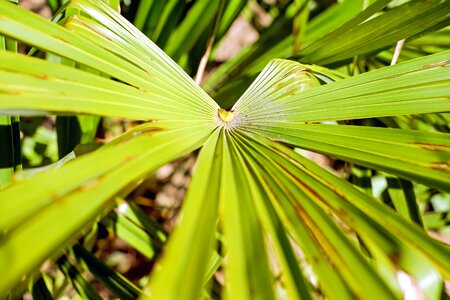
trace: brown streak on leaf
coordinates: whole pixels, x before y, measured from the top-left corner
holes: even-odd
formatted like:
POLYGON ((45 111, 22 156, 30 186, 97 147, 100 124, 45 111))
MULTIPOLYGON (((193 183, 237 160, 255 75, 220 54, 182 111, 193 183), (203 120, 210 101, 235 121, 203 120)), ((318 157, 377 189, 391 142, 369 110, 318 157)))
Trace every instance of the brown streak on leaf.
MULTIPOLYGON (((314 189, 307 185, 303 182, 297 177, 293 174, 286 168, 285 168, 281 165, 279 165, 286 173, 290 175, 293 181, 294 181, 303 188, 304 191, 306 191, 308 192, 306 193, 311 195, 318 200, 323 203, 326 203, 325 199, 318 194, 314 189)), ((298 203, 296 202, 296 207, 298 203)))
POLYGON ((149 127, 151 128, 147 128, 134 132, 119 142, 119 144, 121 144, 131 139, 136 136, 141 134, 150 135, 154 134, 156 132, 162 131, 166 130, 166 128, 158 127, 149 127))
POLYGON ((66 23, 67 24, 71 22, 72 21, 77 21, 92 31, 104 38, 110 41, 112 41, 109 37, 103 34, 87 23, 77 16, 75 15, 76 16, 71 16, 66 23))
POLYGON ((448 172, 450 171, 450 167, 449 163, 445 162, 431 162, 432 166, 431 168, 435 170, 441 171, 448 172))
POLYGON ((30 76, 40 79, 45 80, 49 79, 49 76, 44 74, 29 74, 30 76))
POLYGON ((405 74, 394 74, 396 75, 387 76, 389 77, 382 78, 382 80, 388 80, 395 79, 405 74))
POLYGON ((450 60, 443 60, 445 61, 429 64, 425 65, 421 68, 426 69, 436 67, 446 67, 450 66, 450 60))
POLYGON ((62 38, 57 36, 52 36, 53 38, 66 44, 71 44, 69 42, 62 38))
POLYGON ((136 134, 141 134, 157 131, 162 131, 166 130, 166 128, 158 127, 150 127, 152 128, 148 128, 137 131, 136 134))
POLYGON ((440 150, 450 150, 450 147, 446 145, 438 144, 423 143, 419 142, 413 142, 412 144, 419 146, 419 147, 424 149, 433 151, 440 150))
MULTIPOLYGON (((282 156, 288 157, 294 164, 300 167, 305 170, 309 170, 309 169, 288 154, 284 152, 276 147, 272 146, 269 147, 277 152, 282 154, 282 156)), ((326 187, 335 193, 340 197, 350 202, 349 198, 348 200, 346 196, 346 195, 341 192, 340 190, 336 189, 326 181, 326 187)), ((291 174, 294 178, 296 177, 291 174)), ((314 179, 317 181, 317 180, 315 177, 314 179)), ((317 173, 316 176, 318 176, 317 173)), ((320 198, 320 199, 324 200, 321 198, 320 198)))

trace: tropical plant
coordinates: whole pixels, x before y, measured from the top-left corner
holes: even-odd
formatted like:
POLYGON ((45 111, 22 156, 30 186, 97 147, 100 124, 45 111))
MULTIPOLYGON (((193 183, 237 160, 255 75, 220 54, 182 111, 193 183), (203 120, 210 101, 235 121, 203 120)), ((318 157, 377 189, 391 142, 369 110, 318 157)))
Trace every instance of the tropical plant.
MULTIPOLYGON (((32 281, 34 298, 54 297, 38 271, 45 260, 52 259, 83 298, 101 299, 82 274, 87 269, 119 298, 182 299, 216 298, 235 299, 309 299, 321 296, 332 299, 398 299, 405 293, 402 278, 412 278, 418 291, 430 299, 439 299, 443 293, 443 280, 450 280, 450 248, 427 235, 411 181, 445 192, 450 191, 450 141, 448 133, 404 129, 404 115, 449 112, 449 52, 436 45, 423 53, 412 43, 410 57, 402 56, 400 64, 384 67, 391 46, 399 40, 417 38, 448 26, 450 7, 447 1, 413 1, 387 8, 388 1, 343 1, 310 19, 308 1, 296 1, 279 12, 272 26, 262 32, 258 41, 218 68, 202 85, 219 99, 217 104, 174 60, 193 73, 200 60, 188 33, 193 30, 194 42, 203 39, 203 47, 213 49, 214 39, 208 39, 207 28, 216 28, 210 36, 222 36, 246 2, 199 1, 189 10, 192 17, 174 22, 169 12, 162 14, 163 23, 145 25, 148 16, 185 1, 171 1, 165 9, 158 1, 142 1, 134 23, 148 35, 159 38, 174 61, 139 30, 106 3, 98 0, 71 0, 56 11, 52 22, 3 0, 0 4, 0 33, 6 37, 3 49, 10 50, 15 39, 34 47, 27 56, 10 51, 0 51, 0 112, 5 115, 60 115, 63 128, 75 119, 84 136, 67 142, 69 159, 35 174, 16 179, 0 193, 0 296, 21 295, 32 281), (166 242, 167 233, 134 203, 123 199, 160 166, 200 148, 194 174, 175 229, 166 242), (88 250, 99 220, 149 258, 157 259, 145 288, 141 289, 108 267, 88 250), (394 209, 374 198, 366 185, 363 189, 321 167, 301 154, 300 147, 350 162, 354 171, 378 170, 401 185, 401 192, 390 191, 394 209), (97 149, 72 160, 74 144, 91 140, 99 118, 113 116, 147 121, 97 149), (224 279, 223 291, 214 289, 212 275, 223 267, 224 279), (304 29, 283 36, 276 33, 290 21, 304 29), (252 80, 251 85, 228 111, 235 96, 252 80), (162 33, 169 19, 174 23, 170 32, 162 33), (214 22, 213 14, 223 15, 224 23, 214 22)), ((1 152, 5 183, 19 158, 7 150, 1 152)), ((15 118, 7 116, 4 128, 10 128, 15 118)), ((9 143, 18 139, 6 130, 9 143)), ((1 149, 15 149, 4 143, 1 149)), ((449 117, 435 114, 436 119, 449 117)))

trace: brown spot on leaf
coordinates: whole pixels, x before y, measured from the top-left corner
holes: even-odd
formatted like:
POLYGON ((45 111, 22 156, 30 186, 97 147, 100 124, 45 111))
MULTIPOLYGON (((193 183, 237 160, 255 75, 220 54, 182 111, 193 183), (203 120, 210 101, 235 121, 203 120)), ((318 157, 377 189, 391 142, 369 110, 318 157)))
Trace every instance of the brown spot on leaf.
POLYGON ((348 215, 348 211, 343 208, 339 208, 338 211, 339 216, 342 217, 347 217, 348 215))
POLYGON ((286 84, 287 83, 281 82, 280 82, 276 84, 277 89, 279 89, 283 88, 286 84))
POLYGON ((134 156, 130 155, 128 155, 123 158, 123 162, 125 163, 129 162, 134 159, 134 156))
POLYGON ((91 189, 95 187, 100 184, 101 180, 99 178, 95 178, 83 184, 80 188, 82 191, 86 191, 91 189))
POLYGON ((57 193, 55 191, 51 191, 50 193, 50 197, 52 201, 55 201, 59 199, 57 198, 59 198, 57 193))
POLYGON ((397 265, 400 259, 400 254, 396 252, 395 253, 389 254, 389 257, 392 262, 396 265, 397 265))

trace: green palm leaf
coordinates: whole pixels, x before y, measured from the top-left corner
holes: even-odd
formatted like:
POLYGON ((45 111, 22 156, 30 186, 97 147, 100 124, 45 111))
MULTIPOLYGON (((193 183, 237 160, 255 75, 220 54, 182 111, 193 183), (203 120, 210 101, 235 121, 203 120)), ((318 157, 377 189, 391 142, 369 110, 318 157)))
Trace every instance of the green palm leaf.
MULTIPOLYGON (((91 67, 132 86, 140 93, 147 94, 146 98, 156 100, 159 106, 166 102, 174 110, 184 110, 192 112, 191 116, 195 116, 196 109, 201 114, 207 111, 206 106, 214 110, 217 106, 213 100, 194 83, 175 63, 140 32, 124 19, 115 17, 118 14, 102 2, 93 2, 89 0, 77 2, 71 2, 70 6, 78 9, 93 19, 74 16, 67 19, 64 26, 74 31, 72 31, 45 20, 27 11, 20 10, 4 1, 0 2, 0 8, 2 12, 2 19, 0 23, 0 31, 26 43, 51 52, 84 65, 91 67), (25 18, 30 21, 26 23, 16 21, 25 18)), ((64 77, 64 70, 56 69, 57 78, 64 77)), ((34 66, 40 69, 52 67, 45 66, 34 66)), ((64 90, 71 91, 70 87, 63 86, 64 90)), ((62 95, 52 97, 62 97, 62 95)))
POLYGON ((421 132, 406 130, 355 126, 307 124, 300 125, 287 124, 282 127, 274 126, 260 131, 270 137, 285 143, 327 154, 371 168, 383 170, 390 173, 445 190, 449 189, 450 185, 448 160, 450 162, 450 146, 448 134, 421 132))
POLYGON ((215 240, 214 236, 218 211, 218 202, 216 198, 219 191, 221 160, 216 158, 221 156, 221 142, 217 146, 218 133, 214 132, 208 141, 204 144, 198 160, 194 177, 192 182, 181 213, 181 219, 177 228, 172 235, 166 252, 153 273, 148 288, 149 297, 142 298, 163 299, 173 299, 179 297, 185 299, 198 299, 204 283, 208 265, 208 258, 212 257, 215 240), (192 256, 179 255, 179 249, 188 249, 192 256), (203 179, 208 177, 214 180, 210 182, 203 179), (186 281, 182 286, 178 285, 182 281, 186 281), (184 274, 191 274, 187 279, 184 274), (201 234, 197 231, 202 228, 201 234))
POLYGON ((448 77, 444 59, 449 54, 445 52, 395 66, 374 71, 322 86, 317 87, 317 80, 307 72, 307 67, 293 61, 273 60, 265 69, 234 106, 233 110, 245 130, 262 134, 284 143, 324 153, 370 167, 385 170, 394 174, 447 190, 449 186, 448 171, 449 151, 448 134, 429 133, 405 130, 333 125, 304 124, 308 121, 324 121, 390 115, 413 113, 422 109, 424 103, 431 110, 443 111, 450 110, 450 101, 446 100, 448 77), (420 89, 424 91, 421 97, 420 89))
POLYGON ((58 169, 54 169, 12 186, 2 192, 2 205, 0 209, 0 231, 7 233, 0 247, 0 270, 11 270, 7 278, 0 283, 0 294, 3 295, 17 283, 24 274, 28 274, 40 266, 43 261, 52 254, 57 254, 72 243, 91 224, 113 207, 115 194, 129 190, 138 181, 160 166, 199 147, 210 133, 211 129, 184 126, 178 129, 157 131, 161 129, 152 122, 137 129, 134 133, 141 132, 137 137, 125 136, 111 145, 81 158, 58 169), (30 248, 34 249, 32 254, 26 254, 30 248), (47 237, 42 244, 42 237, 47 237), (30 194, 30 190, 36 191, 30 194))
POLYGON ((447 98, 449 77, 447 62, 450 52, 446 51, 439 53, 393 66, 366 73, 300 93, 298 89, 298 83, 303 83, 307 68, 295 62, 289 61, 275 60, 266 67, 248 90, 232 108, 243 115, 250 115, 244 120, 251 125, 261 126, 262 121, 266 124, 282 122, 313 122, 400 115, 407 114, 448 111, 450 107, 450 103, 447 98))
MULTIPOLYGON (((218 264, 216 251, 220 245, 225 277, 224 299, 275 299, 280 286, 291 298, 315 298, 311 291, 318 290, 329 299, 367 298, 367 290, 376 299, 399 299, 402 295, 397 277, 400 270, 414 276, 422 292, 429 298, 438 299, 442 290, 442 278, 450 279, 450 272, 443 262, 450 260, 449 248, 431 238, 422 229, 352 185, 308 160, 284 144, 310 149, 448 190, 449 134, 431 134, 418 131, 309 123, 449 111, 448 90, 448 52, 443 52, 348 78, 322 68, 284 60, 273 60, 263 71, 230 111, 223 110, 166 55, 141 33, 104 2, 92 0, 76 0, 67 4, 55 18, 61 25, 49 22, 0 0, 0 33, 83 66, 77 69, 18 54, 0 52, 0 109, 2 113, 45 114, 87 114, 151 120, 108 143, 95 152, 13 184, 0 192, 0 271, 9 275, 0 282, 0 296, 4 296, 27 276, 33 274, 48 257, 56 258, 113 208, 117 196, 125 196, 161 165, 202 147, 190 189, 177 226, 140 297, 155 299, 198 299, 218 264), (80 10, 80 15, 70 15, 70 9, 80 10), (320 85, 323 79, 336 82, 320 85), (217 242, 215 232, 224 237, 217 242), (89 73, 88 68, 96 70, 98 74, 89 73), (313 271, 305 271, 304 264, 313 271)), ((152 237, 162 243, 166 238, 148 223, 138 223, 136 215, 118 216, 119 234, 144 253, 153 256, 152 237)), ((412 3, 414 19, 425 6, 423 21, 436 18, 428 28, 444 23, 447 10, 439 0, 428 4, 412 3)), ((63 258, 59 261, 82 295, 95 294, 76 268, 63 258)), ((370 21, 363 22, 387 1, 378 1, 351 22, 361 19, 354 35, 397 11, 388 12, 370 21)), ((311 60, 330 62, 341 60, 349 44, 338 45, 329 56, 318 45, 328 37, 313 44, 321 50, 311 60)), ((415 35, 421 30, 413 23, 407 30, 389 31, 380 47, 394 39, 415 35)), ((378 48, 367 41, 350 56, 378 48)), ((117 283, 109 281, 110 288, 120 291, 117 283)), ((337 32, 347 33, 344 24, 337 32)), ((128 285, 127 293, 137 293, 128 285)), ((112 214, 102 222, 111 222, 112 214)))

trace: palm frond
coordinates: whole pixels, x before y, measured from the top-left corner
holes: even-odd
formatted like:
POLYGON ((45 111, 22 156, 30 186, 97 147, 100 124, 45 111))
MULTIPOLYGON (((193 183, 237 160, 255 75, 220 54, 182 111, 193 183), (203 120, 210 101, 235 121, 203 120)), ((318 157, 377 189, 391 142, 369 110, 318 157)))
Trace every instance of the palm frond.
MULTIPOLYGON (((40 266, 47 258, 54 258, 81 296, 96 299, 100 297, 85 278, 82 269, 90 270, 112 292, 123 298, 139 296, 144 299, 197 299, 210 293, 208 283, 221 264, 225 281, 222 293, 224 299, 277 299, 281 290, 290 299, 323 297, 340 300, 371 297, 379 299, 401 299, 403 292, 398 277, 405 273, 415 278, 419 291, 432 300, 441 297, 444 279, 450 280, 450 271, 443 262, 450 261, 450 248, 430 237, 423 228, 350 183, 305 158, 291 147, 305 148, 447 191, 449 187, 449 135, 414 130, 341 125, 341 121, 450 111, 448 96, 448 50, 355 76, 348 76, 337 71, 280 59, 272 60, 229 111, 224 110, 158 47, 106 3, 94 0, 73 0, 61 8, 53 23, 0 0, 0 33, 35 47, 35 56, 68 60, 69 66, 43 59, 0 51, 0 110, 2 114, 84 114, 123 117, 150 121, 123 134, 95 151, 55 168, 49 168, 0 191, 0 271, 9 275, 0 281, 0 296, 4 296, 19 285, 22 291, 27 280, 33 281, 40 266), (120 200, 159 167, 196 149, 201 149, 190 187, 176 227, 165 246, 166 232, 143 216, 133 205, 120 200), (141 290, 104 265, 76 241, 98 220, 148 258, 158 258, 146 288, 141 290), (73 250, 63 254, 65 249, 75 244, 73 250)), ((377 0, 359 14, 362 7, 346 10, 350 4, 364 2, 347 0, 313 21, 305 34, 303 60, 325 64, 340 63, 353 56, 378 51, 400 38, 407 38, 440 28, 448 22, 448 9, 444 1, 412 1, 372 17, 390 1, 377 0), (344 15, 322 28, 325 18, 335 13, 344 15)), ((198 40, 212 18, 209 14, 196 29, 191 17, 176 28, 167 45, 172 55, 180 57, 194 46, 185 33, 193 29, 198 40)), ((275 47, 241 75, 248 81, 256 74, 261 63, 279 50, 275 47)), ((252 49, 218 72, 231 70, 260 52, 252 49)), ((215 8, 200 0, 188 14, 199 15, 215 8)), ((295 17, 289 9, 279 19, 282 25, 295 17)), ((416 201, 410 194, 393 205, 407 205, 416 201)), ((36 293, 47 295, 40 279, 36 285, 36 293)), ((241 9, 242 2, 236 1, 230 15, 241 9)), ((142 27, 145 23, 140 15, 135 23, 142 27)), ((220 80, 212 78, 209 86, 214 87, 220 80)), ((161 33, 161 28, 153 28, 153 34, 161 33)), ((151 11, 143 6, 142 15, 151 11)), ((177 8, 172 1, 169 10, 177 8)))

